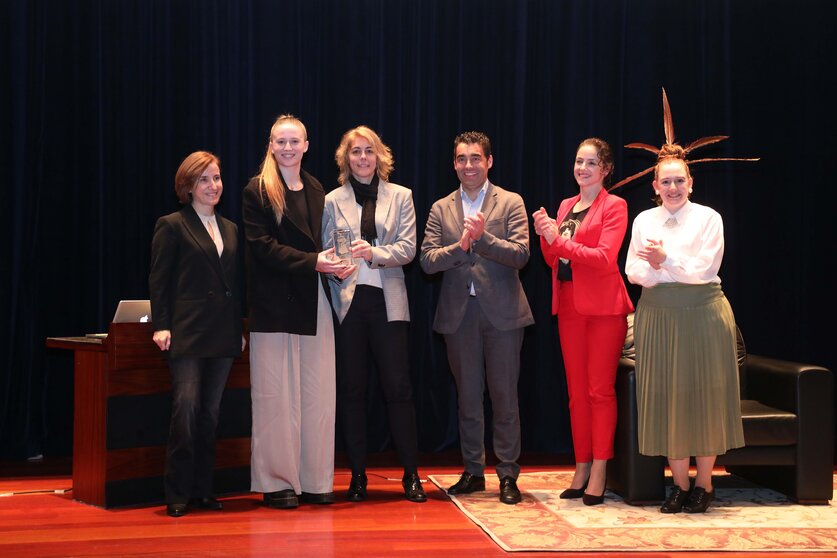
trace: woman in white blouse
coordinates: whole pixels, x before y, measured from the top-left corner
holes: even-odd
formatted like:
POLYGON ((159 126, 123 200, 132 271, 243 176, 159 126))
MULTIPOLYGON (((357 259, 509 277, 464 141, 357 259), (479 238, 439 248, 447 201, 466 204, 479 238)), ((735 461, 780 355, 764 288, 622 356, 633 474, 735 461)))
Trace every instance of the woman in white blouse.
POLYGON ((630 282, 643 286, 635 317, 636 366, 638 391, 640 453, 667 456, 675 486, 660 509, 664 513, 703 513, 714 498, 712 471, 716 456, 744 444, 739 397, 734 315, 720 287, 719 271, 724 247, 722 218, 713 209, 689 201, 693 183, 683 148, 675 144, 666 144, 660 151, 653 184, 660 206, 643 212, 634 221, 625 272, 630 282), (690 490, 689 457, 695 455, 697 470, 694 489, 690 490))

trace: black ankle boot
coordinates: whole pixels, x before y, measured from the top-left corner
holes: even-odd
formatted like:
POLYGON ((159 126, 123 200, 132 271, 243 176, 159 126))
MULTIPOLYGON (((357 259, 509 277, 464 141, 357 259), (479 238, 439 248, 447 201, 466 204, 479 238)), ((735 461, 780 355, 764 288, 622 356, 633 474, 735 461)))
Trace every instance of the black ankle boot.
POLYGON ((707 492, 703 487, 695 487, 691 492, 688 499, 681 509, 688 513, 705 513, 710 504, 714 499, 714 490, 711 492, 707 492))
POLYGON ((689 497, 690 493, 690 490, 685 490, 676 485, 675 485, 668 497, 659 510, 663 513, 678 513, 682 511, 684 505, 689 497))
POLYGON ((347 500, 353 502, 360 502, 365 500, 367 496, 367 484, 368 480, 365 473, 354 474, 353 472, 347 494, 347 500))

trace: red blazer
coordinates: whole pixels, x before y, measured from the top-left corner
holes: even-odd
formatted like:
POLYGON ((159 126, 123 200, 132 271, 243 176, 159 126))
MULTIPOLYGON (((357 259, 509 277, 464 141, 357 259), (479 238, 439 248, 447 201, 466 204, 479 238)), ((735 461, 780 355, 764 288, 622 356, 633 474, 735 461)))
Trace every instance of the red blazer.
MULTIPOLYGON (((626 315, 634 310, 617 265, 617 258, 628 224, 627 204, 622 198, 609 194, 603 188, 593 203, 572 240, 558 236, 550 246, 541 236, 541 249, 546 262, 552 269, 553 296, 552 301, 552 314, 559 312, 557 270, 560 256, 569 259, 572 267, 574 301, 577 312, 584 315, 626 315)), ((562 222, 580 198, 580 194, 562 201, 558 211, 557 222, 562 222)))

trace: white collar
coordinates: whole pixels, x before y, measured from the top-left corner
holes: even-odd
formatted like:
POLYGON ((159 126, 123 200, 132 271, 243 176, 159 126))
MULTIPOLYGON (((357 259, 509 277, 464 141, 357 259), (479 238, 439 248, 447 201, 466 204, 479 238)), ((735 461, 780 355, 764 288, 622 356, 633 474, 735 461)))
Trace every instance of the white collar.
POLYGON ((472 204, 478 203, 484 196, 489 184, 489 180, 487 178, 479 191, 479 192, 475 200, 472 201, 460 183, 460 194, 462 199, 465 203, 472 204))

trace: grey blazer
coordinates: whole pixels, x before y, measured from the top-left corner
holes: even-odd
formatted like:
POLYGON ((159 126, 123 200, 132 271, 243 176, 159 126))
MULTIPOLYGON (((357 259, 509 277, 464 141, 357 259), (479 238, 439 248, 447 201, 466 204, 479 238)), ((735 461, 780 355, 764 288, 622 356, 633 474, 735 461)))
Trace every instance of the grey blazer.
MULTIPOLYGON (((361 261, 355 262, 380 270, 388 321, 409 321, 409 307, 402 266, 412 261, 416 252, 416 219, 411 190, 407 188, 380 180, 375 215, 378 244, 372 248, 372 262, 361 261)), ((358 207, 351 184, 346 184, 332 191, 326 196, 322 228, 323 245, 326 250, 334 245, 331 234, 335 228, 350 228, 355 239, 361 238, 358 207)), ((332 304, 338 320, 342 323, 351 305, 357 282, 357 272, 340 282, 329 281, 332 304)))
POLYGON ((531 325, 534 321, 529 305, 518 276, 518 270, 525 266, 530 256, 528 216, 521 196, 489 183, 481 211, 485 216, 485 231, 480 239, 472 244, 470 252, 464 252, 458 245, 464 230, 464 218, 460 189, 435 202, 430 211, 420 255, 421 268, 428 274, 443 272, 442 285, 433 326, 438 333, 447 334, 456 332, 463 318, 470 295, 469 285, 473 282, 480 307, 495 328, 504 331, 531 325))

